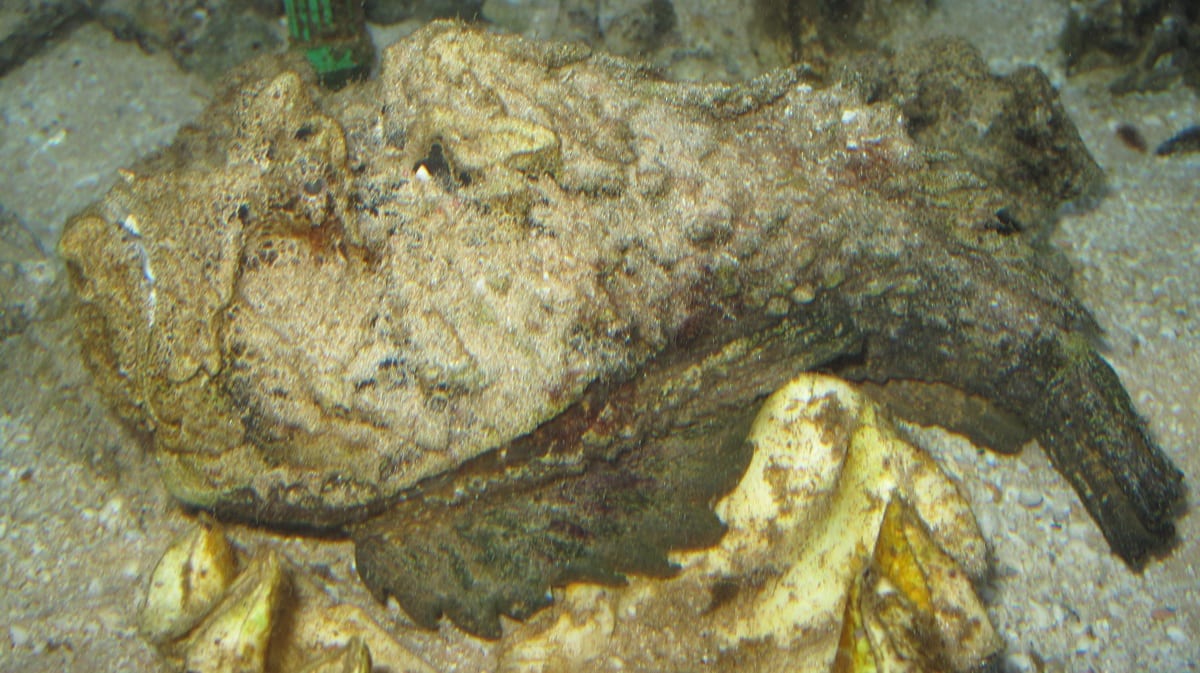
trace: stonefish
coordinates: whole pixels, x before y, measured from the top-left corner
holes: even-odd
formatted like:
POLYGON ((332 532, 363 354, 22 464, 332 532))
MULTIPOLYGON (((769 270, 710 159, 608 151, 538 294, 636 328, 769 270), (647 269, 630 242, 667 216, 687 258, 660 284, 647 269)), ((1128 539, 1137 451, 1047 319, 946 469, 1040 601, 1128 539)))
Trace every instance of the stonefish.
POLYGON ((625 572, 668 574, 667 550, 713 544, 722 532, 710 505, 737 482, 749 459, 742 439, 761 400, 800 370, 822 369, 857 379, 945 384, 1005 411, 1038 439, 1079 495, 1116 553, 1136 567, 1172 542, 1183 477, 1151 440, 1117 377, 1093 347, 1094 324, 1020 220, 1035 218, 1019 185, 1066 197, 1073 175, 1041 174, 1018 159, 1033 144, 1054 155, 1080 145, 1052 94, 1026 107, 1027 131, 1011 134, 1017 181, 999 185, 952 154, 915 144, 914 123, 890 102, 868 102, 845 86, 813 87, 796 67, 733 86, 664 83, 643 67, 570 45, 542 44, 436 23, 385 52, 379 78, 332 95, 276 61, 245 71, 169 151, 129 172, 102 202, 72 221, 63 238, 85 358, 117 413, 151 441, 167 485, 186 504, 265 524, 348 531, 356 542, 359 571, 378 596, 392 595, 422 625, 446 615, 475 634, 498 635, 500 614, 525 617, 549 601, 546 587, 574 580, 611 581, 625 572))

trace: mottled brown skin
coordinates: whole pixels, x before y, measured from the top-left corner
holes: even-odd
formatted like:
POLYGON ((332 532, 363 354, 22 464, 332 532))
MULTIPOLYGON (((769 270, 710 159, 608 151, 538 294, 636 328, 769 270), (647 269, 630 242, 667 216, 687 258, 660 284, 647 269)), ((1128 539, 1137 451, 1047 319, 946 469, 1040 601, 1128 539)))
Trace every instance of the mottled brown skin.
MULTIPOLYGON (((197 127, 69 227, 62 245, 77 296, 84 354, 118 413, 152 436, 168 484, 182 500, 228 515, 276 525, 346 527, 357 543, 360 573, 378 596, 394 595, 419 622, 431 626, 443 613, 474 633, 498 635, 500 614, 522 617, 545 604, 548 586, 572 580, 618 581, 621 572, 666 573, 668 549, 709 544, 721 530, 709 505, 735 483, 747 461, 741 435, 763 397, 799 371, 821 367, 858 379, 940 382, 988 400, 1034 434, 1081 497, 1117 554, 1136 567, 1172 542, 1183 477, 1151 440, 1115 374, 1092 347, 1093 322, 1045 255, 1003 213, 1052 207, 1027 205, 1018 176, 1043 181, 1032 167, 996 186, 943 143, 927 153, 909 137, 896 106, 867 103, 840 87, 813 91, 799 70, 783 70, 737 86, 692 86, 659 82, 639 67, 572 46, 538 44, 435 23, 387 52, 379 80, 330 97, 276 66, 243 76, 197 127)), ((992 115, 998 125, 1052 116, 1053 128, 1032 134, 996 127, 1021 163, 1043 154, 1060 171, 1093 164, 1059 156, 1084 150, 1046 85, 1025 94, 1011 86, 992 115)))

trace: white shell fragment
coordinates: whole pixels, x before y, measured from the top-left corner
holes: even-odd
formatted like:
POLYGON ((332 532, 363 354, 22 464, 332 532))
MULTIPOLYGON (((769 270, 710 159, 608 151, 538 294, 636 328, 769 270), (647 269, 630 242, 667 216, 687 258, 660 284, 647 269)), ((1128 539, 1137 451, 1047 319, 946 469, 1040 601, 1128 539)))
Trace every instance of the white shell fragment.
POLYGON ((728 528, 718 547, 675 555, 683 570, 671 581, 635 578, 625 587, 572 586, 563 591, 555 608, 514 629, 505 637, 502 671, 599 671, 614 667, 637 669, 649 662, 646 653, 674 658, 683 667, 706 665, 706 670, 832 671, 841 640, 861 656, 844 655, 838 662, 838 671, 911 670, 913 647, 953 670, 968 670, 995 654, 1002 645, 971 585, 986 571, 986 546, 965 500, 929 455, 902 439, 875 405, 842 380, 820 375, 802 375, 766 400, 749 435, 755 454, 739 486, 718 503, 716 510, 728 528))
POLYGON ((215 525, 202 524, 177 538, 167 550, 154 569, 144 605, 140 615, 140 631, 149 641, 160 644, 181 637, 189 631, 208 613, 224 594, 235 577, 235 561, 233 552, 222 530, 215 525))
POLYGON ((220 527, 205 521, 175 541, 157 564, 141 616, 143 633, 177 669, 207 673, 370 673, 376 652, 383 669, 411 673, 436 673, 434 669, 400 642, 394 632, 382 626, 359 606, 348 604, 327 593, 317 581, 292 567, 270 548, 263 546, 242 564, 220 527), (238 565, 246 566, 240 575, 234 572, 238 565))
POLYGON ((270 637, 286 586, 286 580, 278 553, 268 549, 252 558, 246 570, 233 584, 224 598, 211 615, 188 640, 184 647, 185 668, 189 671, 199 671, 251 673, 264 671, 270 637))
POLYGON ((935 543, 925 525, 902 499, 892 499, 887 506, 872 559, 854 581, 849 589, 833 673, 869 673, 896 671, 960 671, 981 669, 981 663, 1000 651, 1003 642, 994 631, 968 577, 958 564, 935 543))

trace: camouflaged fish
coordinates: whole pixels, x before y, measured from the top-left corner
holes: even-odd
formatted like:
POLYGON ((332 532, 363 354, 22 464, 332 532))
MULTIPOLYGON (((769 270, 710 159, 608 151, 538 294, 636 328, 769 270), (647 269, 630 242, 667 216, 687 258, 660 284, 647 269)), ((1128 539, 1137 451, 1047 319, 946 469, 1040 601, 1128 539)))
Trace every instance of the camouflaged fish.
POLYGON ((968 151, 916 142, 917 125, 889 100, 866 100, 848 86, 814 86, 797 67, 734 85, 667 84, 643 67, 572 45, 537 43, 440 22, 385 51, 379 78, 330 95, 300 72, 270 61, 245 70, 168 152, 130 171, 103 201, 71 222, 61 244, 74 287, 83 354, 117 413, 150 438, 170 491, 187 504, 268 525, 346 530, 356 542, 359 572, 378 597, 394 596, 417 622, 432 626, 444 614, 474 634, 499 635, 499 615, 525 617, 549 601, 548 587, 576 580, 618 582, 623 573, 670 574, 667 550, 713 544, 722 532, 711 503, 735 484, 748 462, 745 432, 762 398, 800 371, 820 368, 858 379, 939 384, 987 401, 1037 438, 1078 493, 1117 554, 1135 566, 1172 542, 1183 477, 1151 440, 1118 379, 1093 347, 1094 325, 1026 224, 1078 193, 1098 173, 1043 78, 1025 71, 1007 82, 986 135, 1012 162, 992 165, 968 151))

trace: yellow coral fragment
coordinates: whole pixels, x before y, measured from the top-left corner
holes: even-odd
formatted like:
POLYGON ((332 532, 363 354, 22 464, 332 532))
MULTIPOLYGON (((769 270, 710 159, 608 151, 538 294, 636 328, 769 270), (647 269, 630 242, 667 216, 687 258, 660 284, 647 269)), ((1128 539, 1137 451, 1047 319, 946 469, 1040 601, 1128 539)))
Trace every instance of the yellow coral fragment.
POLYGON ((831 673, 877 673, 878 669, 875 664, 875 660, 870 641, 866 633, 862 614, 859 609, 862 587, 862 576, 861 574, 851 586, 847 599, 837 651, 831 673))
POLYGON ((280 558, 274 550, 267 550, 253 558, 246 570, 234 583, 224 599, 186 644, 184 650, 186 670, 219 673, 258 673, 265 669, 267 649, 275 617, 281 602, 286 581, 280 558))
POLYGON ((956 562, 937 546, 925 525, 902 499, 891 499, 886 509, 871 564, 855 579, 845 606, 842 630, 833 673, 888 673, 894 671, 926 672, 964 669, 977 665, 999 649, 1002 643, 992 628, 981 603, 968 583, 962 587, 963 572, 956 562))
POLYGON ((140 632, 151 642, 161 644, 184 635, 204 618, 225 593, 235 577, 235 561, 232 549, 221 528, 213 524, 205 523, 176 538, 155 567, 139 621, 140 632))
POLYGON ((142 632, 177 669, 205 673, 370 673, 375 662, 384 669, 412 673, 435 673, 434 669, 412 651, 392 631, 381 626, 361 608, 331 597, 317 581, 290 568, 275 551, 261 551, 249 561, 240 576, 235 574, 236 554, 220 526, 203 522, 174 542, 156 566, 140 618, 142 632))
POLYGON ((906 599, 916 610, 926 613, 932 612, 932 601, 919 554, 931 555, 940 554, 935 545, 931 544, 919 523, 910 520, 912 516, 902 501, 893 499, 888 504, 875 548, 874 560, 883 576, 891 580, 906 599))
MULTIPOLYGON (((975 575, 983 565, 983 541, 965 500, 929 455, 902 439, 876 405, 844 381, 825 376, 803 375, 788 383, 765 402, 748 437, 756 452, 739 486, 715 507, 729 530, 719 547, 695 559, 706 572, 740 577, 754 572, 755 566, 774 568, 778 578, 768 583, 751 604, 737 609, 718 627, 729 645, 766 638, 785 646, 839 624, 850 585, 871 560, 880 538, 888 502, 898 497, 912 504, 913 516, 927 521, 936 541, 972 570, 959 575, 975 575)), ((920 591, 924 583, 909 579, 904 584, 928 611, 931 598, 920 591)), ((897 545, 908 540, 890 532, 887 539, 897 545)))

